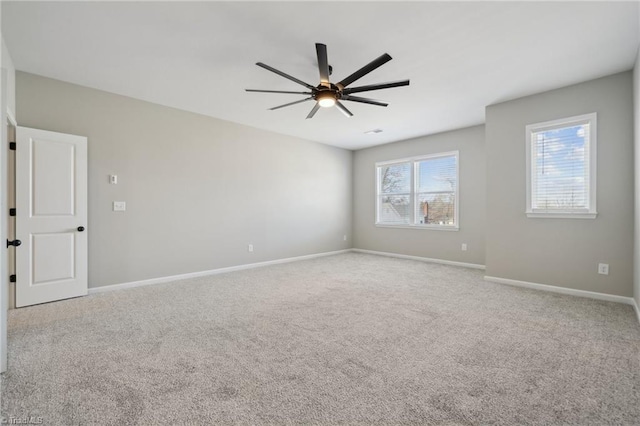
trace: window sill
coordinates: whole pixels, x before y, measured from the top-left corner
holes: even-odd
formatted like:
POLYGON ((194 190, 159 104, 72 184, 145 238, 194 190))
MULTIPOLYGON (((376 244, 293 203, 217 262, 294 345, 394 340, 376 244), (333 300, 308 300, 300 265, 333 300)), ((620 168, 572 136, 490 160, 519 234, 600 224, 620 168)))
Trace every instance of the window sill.
POLYGON ((459 227, 452 225, 437 225, 433 226, 417 225, 412 225, 406 224, 402 225, 382 224, 376 223, 375 225, 376 227, 387 228, 412 229, 428 230, 443 231, 459 231, 459 227))
POLYGON ((527 212, 526 214, 528 218, 541 218, 564 219, 595 219, 597 216, 597 212, 591 213, 549 213, 531 212, 527 212))

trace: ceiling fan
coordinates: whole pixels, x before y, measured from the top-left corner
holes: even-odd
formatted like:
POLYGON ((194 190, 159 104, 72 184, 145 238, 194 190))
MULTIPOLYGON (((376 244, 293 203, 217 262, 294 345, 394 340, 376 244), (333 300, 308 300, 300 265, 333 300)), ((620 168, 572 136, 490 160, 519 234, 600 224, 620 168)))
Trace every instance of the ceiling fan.
POLYGON ((316 86, 309 84, 283 72, 261 62, 255 64, 305 87, 310 90, 301 92, 273 90, 246 89, 247 92, 311 95, 307 98, 270 108, 270 111, 312 100, 316 100, 316 103, 306 118, 311 119, 321 107, 331 107, 335 106, 346 116, 350 118, 353 114, 339 101, 350 101, 386 107, 388 103, 352 95, 356 93, 410 85, 408 79, 398 81, 354 87, 346 87, 381 66, 393 58, 386 53, 371 62, 337 83, 331 83, 329 79, 333 69, 328 62, 327 49, 326 45, 316 42, 317 59, 320 77, 320 84, 316 86))

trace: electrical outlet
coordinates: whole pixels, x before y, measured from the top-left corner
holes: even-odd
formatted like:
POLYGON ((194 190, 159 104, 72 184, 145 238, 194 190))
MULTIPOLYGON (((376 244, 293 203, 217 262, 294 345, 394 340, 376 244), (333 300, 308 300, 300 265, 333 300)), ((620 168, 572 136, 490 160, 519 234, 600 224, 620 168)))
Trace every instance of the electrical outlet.
POLYGON ((462 243, 461 248, 462 251, 467 251, 467 245, 466 243, 462 243))
POLYGON ((347 241, 347 236, 346 233, 343 237, 343 241, 347 241))
POLYGON ((117 175, 109 175, 109 183, 112 184, 116 184, 118 183, 118 179, 117 175))
POLYGON ((122 201, 114 201, 113 204, 113 211, 125 211, 126 209, 126 202, 122 201))
POLYGON ((249 252, 253 252, 254 249, 253 244, 248 244, 248 250, 249 252))
POLYGON ((609 264, 600 263, 598 266, 598 273, 604 275, 608 275, 609 273, 609 264))

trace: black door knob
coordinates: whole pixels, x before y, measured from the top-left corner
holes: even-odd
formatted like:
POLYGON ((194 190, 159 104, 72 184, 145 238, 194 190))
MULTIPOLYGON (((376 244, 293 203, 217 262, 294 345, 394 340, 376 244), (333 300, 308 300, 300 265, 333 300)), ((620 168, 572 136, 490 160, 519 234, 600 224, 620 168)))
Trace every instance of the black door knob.
POLYGON ((7 238, 7 248, 11 246, 16 247, 20 246, 21 244, 21 240, 15 239, 17 240, 9 241, 7 238))
POLYGON ((82 226, 80 226, 76 229, 80 232, 82 232, 86 229, 82 226))

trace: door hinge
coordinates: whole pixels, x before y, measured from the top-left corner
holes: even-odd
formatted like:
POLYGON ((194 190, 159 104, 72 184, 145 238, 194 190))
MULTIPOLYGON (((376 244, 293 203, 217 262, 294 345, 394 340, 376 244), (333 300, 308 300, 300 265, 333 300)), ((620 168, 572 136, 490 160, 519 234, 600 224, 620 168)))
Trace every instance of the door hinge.
POLYGON ((11 283, 15 283, 16 281, 16 276, 17 275, 14 274, 10 275, 9 280, 11 283))
POLYGON ((9 142, 9 148, 10 150, 14 150, 15 152, 16 148, 16 142, 9 142))
POLYGON ((16 208, 10 208, 9 211, 9 215, 12 216, 16 216, 16 208))

